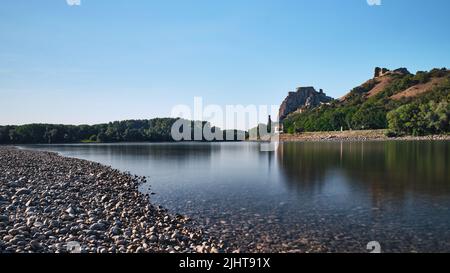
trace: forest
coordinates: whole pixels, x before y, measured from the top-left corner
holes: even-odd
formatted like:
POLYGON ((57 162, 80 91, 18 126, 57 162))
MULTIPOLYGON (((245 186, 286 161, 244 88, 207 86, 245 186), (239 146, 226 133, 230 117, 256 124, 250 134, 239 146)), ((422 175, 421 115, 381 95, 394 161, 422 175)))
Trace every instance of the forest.
MULTIPOLYGON (((173 124, 180 119, 172 118, 156 118, 145 120, 131 120, 110 122, 106 124, 90 125, 65 125, 43 124, 32 124, 17 126, 0 126, 0 144, 48 144, 71 143, 93 143, 97 142, 101 143, 124 142, 170 142, 174 141, 171 132, 173 124)), ((223 140, 228 131, 223 131, 218 128, 213 127, 207 122, 201 122, 187 121, 191 124, 190 129, 192 138, 187 140, 194 140, 194 133, 196 126, 202 129, 206 127, 212 131, 219 130, 223 136, 223 140)), ((232 130, 232 134, 235 136, 234 140, 237 140, 238 133, 246 135, 246 132, 241 132, 236 130, 232 130)), ((205 141, 203 137, 200 141, 205 141)))

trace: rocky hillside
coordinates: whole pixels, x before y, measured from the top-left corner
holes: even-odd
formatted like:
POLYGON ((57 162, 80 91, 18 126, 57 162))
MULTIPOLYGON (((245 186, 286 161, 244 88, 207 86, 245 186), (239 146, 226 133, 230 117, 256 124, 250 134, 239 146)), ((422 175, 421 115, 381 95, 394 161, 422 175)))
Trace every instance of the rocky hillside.
POLYGON ((417 97, 433 90, 434 88, 445 85, 449 75, 450 75, 449 70, 445 69, 436 69, 429 72, 419 72, 415 75, 411 74, 406 68, 401 68, 391 71, 386 68, 380 68, 378 66, 375 70, 374 77, 360 86, 354 89, 341 99, 339 101, 344 101, 355 93, 354 90, 364 90, 363 95, 366 98, 374 97, 378 95, 394 84, 400 79, 407 81, 411 81, 409 87, 404 90, 397 90, 394 95, 390 96, 390 99, 396 100, 400 100, 404 98, 412 98, 417 97))
POLYGON ((410 73, 406 68, 392 70, 377 67, 373 77, 361 85, 353 89, 340 99, 325 101, 308 105, 300 104, 299 108, 292 110, 296 106, 292 98, 293 94, 288 97, 280 108, 280 117, 283 123, 285 132, 292 133, 298 132, 313 131, 359 130, 368 129, 384 129, 389 128, 393 134, 440 134, 449 132, 450 100, 450 71, 445 68, 432 70, 428 72, 420 71, 415 74, 410 73), (291 101, 292 107, 286 107, 291 101))
POLYGON ((364 97, 368 98, 373 97, 384 91, 390 84, 392 84, 396 77, 400 77, 410 75, 412 74, 405 68, 401 68, 391 71, 386 68, 381 68, 377 67, 375 70, 374 77, 355 89, 339 100, 344 101, 352 95, 354 90, 359 89, 365 90, 364 93, 364 97))
POLYGON ((279 112, 279 117, 281 121, 285 119, 288 115, 297 112, 301 112, 306 110, 315 108, 319 106, 324 103, 328 103, 334 99, 325 95, 322 89, 318 92, 312 87, 299 87, 296 92, 290 92, 286 98, 281 105, 279 112))

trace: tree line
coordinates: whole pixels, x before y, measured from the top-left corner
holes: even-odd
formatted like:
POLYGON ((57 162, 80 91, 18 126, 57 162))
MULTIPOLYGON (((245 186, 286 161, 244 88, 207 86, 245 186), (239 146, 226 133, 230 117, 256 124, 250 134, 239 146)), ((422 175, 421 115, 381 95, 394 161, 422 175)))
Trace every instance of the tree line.
MULTIPOLYGON (((117 121, 104 124, 90 125, 66 125, 44 124, 37 124, 0 126, 0 144, 49 144, 103 142, 101 143, 116 142, 169 142, 174 141, 171 132, 173 124, 180 119, 174 118, 157 118, 146 120, 135 120, 117 121)), ((212 131, 221 129, 212 126, 207 122, 198 122, 190 121, 191 125, 191 134, 193 137, 195 127, 211 127, 212 131)), ((232 130, 231 134, 235 135, 235 140, 238 140, 236 135, 243 133, 237 130, 232 130)), ((224 136, 231 131, 220 131, 224 136)), ((247 136, 246 132, 242 132, 246 135, 247 136)))

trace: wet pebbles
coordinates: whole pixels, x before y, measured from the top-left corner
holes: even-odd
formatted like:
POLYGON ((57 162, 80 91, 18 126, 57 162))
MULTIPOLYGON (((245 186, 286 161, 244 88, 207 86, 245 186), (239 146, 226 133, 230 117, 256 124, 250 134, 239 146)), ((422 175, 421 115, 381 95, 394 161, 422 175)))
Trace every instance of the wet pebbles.
POLYGON ((215 252, 233 252, 224 242, 215 240, 194 224, 189 218, 179 215, 172 215, 162 208, 151 204, 147 196, 138 191, 138 186, 145 182, 145 178, 132 176, 99 164, 83 160, 62 157, 53 153, 21 150, 8 147, 0 147, 0 253, 60 253, 71 252, 94 253, 137 253, 144 252, 185 253, 200 252, 204 253, 215 252))

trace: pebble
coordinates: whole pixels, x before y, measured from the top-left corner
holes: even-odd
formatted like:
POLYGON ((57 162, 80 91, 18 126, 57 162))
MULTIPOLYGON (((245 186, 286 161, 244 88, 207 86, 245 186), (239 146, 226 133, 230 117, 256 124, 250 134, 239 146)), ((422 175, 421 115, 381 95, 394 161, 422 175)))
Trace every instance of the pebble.
POLYGON ((0 150, 0 181, 6 181, 0 185, 0 252, 64 253, 68 252, 67 243, 71 242, 71 249, 79 250, 83 253, 168 252, 188 253, 197 251, 194 246, 200 245, 203 251, 231 252, 231 249, 221 249, 218 242, 213 238, 203 239, 203 227, 188 223, 187 217, 170 215, 164 208, 150 204, 146 195, 139 192, 139 186, 144 182, 145 178, 130 175, 99 164, 83 160, 62 157, 54 153, 23 150, 2 146, 0 150))
POLYGON ((91 230, 102 231, 106 230, 106 226, 104 224, 100 223, 94 223, 96 224, 92 224, 89 228, 91 230))
POLYGON ((9 221, 9 217, 5 215, 0 215, 0 222, 3 223, 8 223, 9 221))
POLYGON ((21 188, 17 190, 16 193, 17 196, 22 195, 27 195, 31 193, 31 191, 29 189, 25 188, 21 188))

